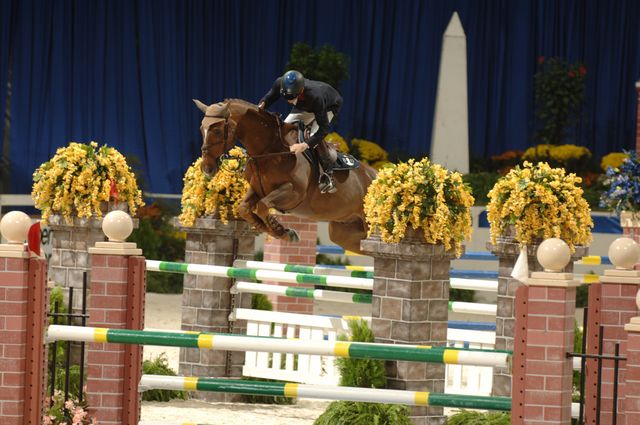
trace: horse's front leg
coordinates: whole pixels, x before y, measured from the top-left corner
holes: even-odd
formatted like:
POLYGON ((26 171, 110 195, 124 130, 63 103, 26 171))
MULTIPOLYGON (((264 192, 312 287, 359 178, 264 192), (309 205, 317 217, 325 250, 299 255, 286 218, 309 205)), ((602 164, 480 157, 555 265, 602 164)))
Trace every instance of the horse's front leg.
POLYGON ((269 232, 269 229, 263 220, 257 215, 253 212, 257 203, 259 199, 253 188, 250 187, 239 205, 237 211, 239 216, 250 224, 254 226, 259 232, 269 232))
POLYGON ((286 228, 278 221, 276 216, 270 213, 271 208, 281 209, 278 206, 294 203, 296 204, 300 202, 304 195, 297 192, 292 183, 286 183, 271 192, 256 203, 255 213, 270 229, 268 233, 277 238, 292 242, 298 242, 300 239, 298 234, 294 229, 286 228))

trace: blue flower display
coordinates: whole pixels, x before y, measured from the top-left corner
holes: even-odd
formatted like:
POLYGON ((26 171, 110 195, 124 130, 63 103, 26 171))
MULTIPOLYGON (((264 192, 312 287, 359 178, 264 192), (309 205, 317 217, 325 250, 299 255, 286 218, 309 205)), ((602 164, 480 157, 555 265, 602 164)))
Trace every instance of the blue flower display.
POLYGON ((637 214, 640 210, 640 163, 636 151, 624 151, 629 156, 622 163, 619 168, 607 167, 605 184, 609 189, 601 195, 600 202, 600 206, 614 212, 619 216, 624 210, 637 214))

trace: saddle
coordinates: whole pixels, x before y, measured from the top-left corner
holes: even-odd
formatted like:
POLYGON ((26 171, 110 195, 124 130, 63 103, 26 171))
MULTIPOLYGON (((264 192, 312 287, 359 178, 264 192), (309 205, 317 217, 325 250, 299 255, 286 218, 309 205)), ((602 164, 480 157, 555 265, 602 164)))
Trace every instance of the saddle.
MULTIPOLYGON (((338 153, 333 145, 327 144, 331 150, 335 150, 336 152, 336 160, 332 171, 340 171, 354 169, 358 168, 360 164, 360 161, 351 155, 340 152, 338 153)), ((317 149, 308 149, 303 152, 304 157, 309 161, 313 168, 315 173, 319 174, 320 172, 319 168, 320 160, 317 149)), ((323 141, 322 143, 327 143, 323 141)))

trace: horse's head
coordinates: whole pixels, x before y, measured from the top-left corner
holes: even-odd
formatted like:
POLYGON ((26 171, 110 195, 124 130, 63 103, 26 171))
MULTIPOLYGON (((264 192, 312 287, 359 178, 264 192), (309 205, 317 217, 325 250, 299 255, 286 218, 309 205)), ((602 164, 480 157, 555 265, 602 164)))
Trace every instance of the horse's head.
POLYGON ((194 99, 194 102, 204 114, 204 116, 201 122, 200 130, 203 140, 202 149, 202 158, 201 169, 203 173, 209 177, 213 176, 218 171, 219 165, 219 159, 234 146, 236 124, 230 117, 229 105, 226 103, 218 103, 207 106, 198 100, 194 99))

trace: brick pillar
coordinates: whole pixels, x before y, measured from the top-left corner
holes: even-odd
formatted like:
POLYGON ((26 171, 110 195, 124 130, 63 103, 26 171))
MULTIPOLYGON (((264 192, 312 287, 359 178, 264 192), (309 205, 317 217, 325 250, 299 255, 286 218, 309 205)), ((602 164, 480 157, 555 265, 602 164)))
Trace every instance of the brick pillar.
MULTIPOLYGON (((626 336, 624 327, 632 317, 637 316, 638 312, 635 302, 635 298, 640 282, 640 271, 626 270, 605 270, 604 275, 599 279, 601 283, 590 286, 588 329, 587 336, 587 354, 598 354, 599 350, 600 325, 603 326, 603 342, 602 353, 606 355, 614 355, 615 344, 620 343, 620 355, 624 357, 627 349, 626 336)), ((604 425, 612 423, 613 397, 613 376, 614 368, 613 361, 607 360, 602 362, 600 418, 600 423, 604 425)), ((589 358, 586 363, 585 406, 586 423, 596 423, 597 375, 597 361, 589 358)), ((618 425, 624 425, 623 402, 625 393, 623 384, 618 387, 618 425)), ((619 383, 623 382, 625 371, 625 361, 620 361, 619 366, 619 383)))
POLYGON ((48 309, 46 260, 38 258, 30 258, 22 244, 0 244, 0 422, 4 425, 38 425, 42 423, 45 394, 46 346, 44 342, 46 315, 48 309))
MULTIPOLYGON (((372 313, 372 329, 378 343, 383 343, 445 346, 447 336, 450 263, 453 255, 444 251, 443 245, 433 245, 425 243, 422 235, 409 229, 409 235, 397 244, 385 244, 375 235, 362 241, 361 246, 362 250, 374 258, 374 279, 372 313)), ((387 379, 387 387, 393 389, 444 393, 445 365, 409 362, 402 361, 394 362, 388 361, 386 365, 387 379)), ((412 407, 411 418, 415 425, 444 424, 446 420, 441 407, 412 407)))
MULTIPOLYGON (((511 234, 498 239, 495 245, 487 242, 487 249, 498 257, 498 270, 499 274, 498 281, 495 348, 501 350, 513 350, 514 345, 515 307, 515 292, 523 284, 511 276, 516 260, 520 253, 520 245, 511 234)), ((507 368, 493 367, 493 377, 492 396, 510 396, 512 385, 511 371, 507 368)), ((528 267, 531 272, 541 271, 542 269, 535 256, 539 244, 535 244, 527 247, 528 261, 528 267)), ((573 261, 587 255, 587 247, 576 247, 576 251, 564 271, 571 273, 573 269, 573 261)))
POLYGON ((572 359, 567 357, 565 353, 573 351, 576 287, 580 284, 568 273, 534 272, 526 284, 517 289, 515 302, 516 317, 513 362, 512 415, 511 424, 564 425, 571 425, 572 367, 572 359))
MULTIPOLYGON (((232 295, 230 291, 234 279, 218 277, 185 275, 182 302, 182 329, 188 331, 227 333, 246 333, 246 323, 230 321, 229 316, 236 307, 251 308, 251 294, 232 295)), ((254 254, 256 233, 246 222, 239 220, 229 220, 228 225, 215 218, 199 218, 193 227, 184 227, 176 222, 177 226, 187 234, 185 258, 186 263, 206 264, 231 267, 235 259, 253 260, 254 254)), ((244 363, 244 352, 231 352, 216 350, 202 350, 194 348, 181 348, 179 373, 186 376, 229 377, 241 377, 244 363)), ((207 392, 197 392, 192 395, 199 399, 211 401, 240 401, 242 395, 207 392)))
MULTIPOLYGON (((317 222, 291 215, 278 215, 278 219, 285 227, 295 229, 298 233, 300 237, 300 241, 295 243, 288 242, 265 235, 264 252, 264 261, 286 264, 315 265, 316 261, 317 237, 317 222)), ((305 298, 298 298, 283 296, 268 295, 273 305, 273 310, 280 312, 305 313, 313 314, 313 300, 305 298)), ((267 282, 270 284, 277 285, 290 286, 313 287, 313 285, 293 284, 289 283, 267 282)))
MULTIPOLYGON (((88 300, 88 309, 90 314, 87 325, 93 327, 140 330, 144 328, 144 307, 146 283, 146 272, 145 259, 141 255, 141 250, 136 248, 134 243, 98 242, 94 248, 89 248, 91 269, 90 276, 90 294, 88 300)), ((140 399, 138 391, 138 384, 141 376, 142 346, 107 343, 89 343, 87 351, 87 400, 91 417, 95 416, 100 424, 111 425, 138 425, 140 413, 140 399)))
POLYGON ((637 101, 637 105, 636 126, 636 141, 635 148, 636 152, 640 152, 640 81, 637 81, 635 87, 636 87, 637 101))
MULTIPOLYGON (((625 329, 628 333, 627 338, 627 356, 625 382, 626 393, 625 404, 625 412, 626 420, 628 425, 636 424, 640 423, 640 317, 636 316, 629 321, 631 322, 625 325, 625 329)), ((640 308, 639 302, 636 308, 640 308)))

